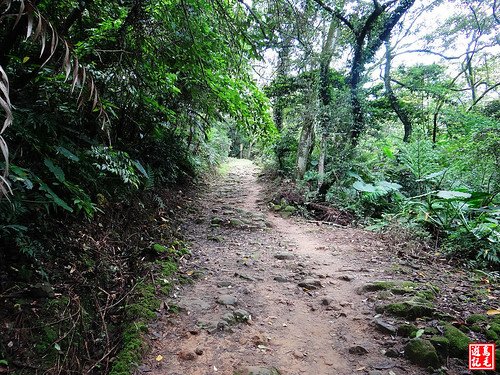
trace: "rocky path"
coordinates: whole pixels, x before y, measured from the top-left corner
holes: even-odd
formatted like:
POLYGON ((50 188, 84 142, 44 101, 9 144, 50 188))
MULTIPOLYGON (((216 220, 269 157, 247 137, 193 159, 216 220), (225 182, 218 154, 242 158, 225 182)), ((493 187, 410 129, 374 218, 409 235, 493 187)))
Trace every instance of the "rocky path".
POLYGON ((175 314, 166 314, 152 329, 152 352, 139 369, 137 374, 168 375, 250 374, 259 375, 393 374, 423 374, 428 372, 409 364, 405 359, 388 357, 395 343, 389 334, 382 333, 374 327, 373 300, 358 292, 360 287, 373 280, 391 279, 390 262, 386 257, 386 246, 377 235, 354 229, 319 225, 295 218, 284 218, 268 210, 261 195, 261 187, 257 182, 258 169, 249 161, 232 160, 229 172, 210 187, 205 196, 198 198, 199 211, 185 224, 193 255, 181 271, 189 275, 200 275, 196 282, 179 288, 168 302, 170 310, 180 310, 175 314))

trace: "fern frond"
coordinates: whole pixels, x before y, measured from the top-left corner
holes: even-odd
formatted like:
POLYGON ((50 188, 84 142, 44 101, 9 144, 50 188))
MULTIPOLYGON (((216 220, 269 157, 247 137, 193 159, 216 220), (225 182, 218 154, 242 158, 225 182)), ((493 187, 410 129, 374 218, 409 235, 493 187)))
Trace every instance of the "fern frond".
MULTIPOLYGON (((39 69, 45 65, 52 59, 60 45, 64 45, 64 55, 62 66, 67 81, 72 70, 72 78, 71 93, 78 85, 80 89, 77 100, 79 109, 83 106, 85 102, 92 102, 92 110, 98 109, 98 115, 102 123, 103 129, 110 123, 109 118, 99 97, 93 78, 89 76, 85 68, 78 62, 78 58, 72 55, 69 43, 62 37, 58 33, 54 26, 45 18, 30 0, 20 0, 18 12, 10 12, 13 2, 9 0, 1 0, 0 7, 6 7, 0 14, 0 21, 11 18, 15 18, 13 28, 15 28, 23 18, 27 18, 26 33, 26 40, 30 39, 41 44, 40 58, 46 56, 39 69), (86 88, 87 95, 82 95, 86 88)), ((8 147, 2 136, 3 132, 13 123, 12 107, 9 94, 9 82, 7 74, 2 66, 0 66, 0 106, 4 113, 5 118, 0 129, 0 150, 6 165, 0 177, 0 198, 10 192, 10 186, 7 180, 9 168, 9 154, 8 147)))

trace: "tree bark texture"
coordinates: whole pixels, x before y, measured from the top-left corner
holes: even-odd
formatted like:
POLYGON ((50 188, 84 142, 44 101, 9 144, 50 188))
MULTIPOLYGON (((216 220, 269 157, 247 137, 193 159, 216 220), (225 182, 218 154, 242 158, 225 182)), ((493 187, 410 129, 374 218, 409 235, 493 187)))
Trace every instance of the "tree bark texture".
POLYGON ((384 76, 384 81, 386 93, 387 97, 392 108, 400 120, 403 124, 404 128, 403 142, 409 142, 412 131, 412 126, 411 121, 408 115, 405 110, 401 107, 397 98, 392 88, 391 83, 391 78, 390 74, 391 68, 391 48, 390 41, 388 38, 386 41, 386 62, 384 76))
POLYGON ((331 118, 330 114, 331 96, 331 87, 330 72, 329 68, 333 54, 334 48, 334 43, 337 37, 336 33, 338 29, 336 20, 331 20, 327 36, 322 48, 320 63, 319 91, 320 109, 319 127, 321 131, 320 154, 318 164, 318 190, 321 190, 324 183, 325 167, 326 155, 328 144, 328 139, 331 129, 331 118))
POLYGON ((316 93, 315 89, 310 87, 311 94, 309 95, 311 100, 308 100, 309 106, 305 111, 303 123, 298 146, 297 157, 296 176, 296 180, 300 180, 304 177, 311 152, 313 148, 315 136, 315 114, 316 100, 315 95, 310 95, 316 93))

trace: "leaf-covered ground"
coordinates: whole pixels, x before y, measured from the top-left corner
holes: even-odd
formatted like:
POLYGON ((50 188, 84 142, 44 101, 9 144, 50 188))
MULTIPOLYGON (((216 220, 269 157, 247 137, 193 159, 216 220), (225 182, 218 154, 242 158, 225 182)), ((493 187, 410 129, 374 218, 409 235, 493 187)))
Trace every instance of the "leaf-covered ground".
POLYGON ((495 315, 486 315, 486 311, 498 308, 499 291, 492 274, 466 272, 455 268, 435 254, 429 254, 403 236, 378 234, 346 226, 336 226, 292 216, 294 209, 289 208, 280 213, 270 211, 264 185, 258 182, 259 169, 249 161, 231 160, 227 172, 193 200, 193 205, 198 211, 183 223, 193 256, 181 260, 180 271, 193 279, 193 283, 177 288, 164 305, 159 319, 148 328, 152 349, 136 374, 202 375, 210 374, 382 374, 467 373, 467 353, 463 351, 469 340, 494 342, 495 315), (429 345, 427 353, 410 354, 422 345, 429 345), (477 321, 472 322, 470 314, 480 314, 477 321))

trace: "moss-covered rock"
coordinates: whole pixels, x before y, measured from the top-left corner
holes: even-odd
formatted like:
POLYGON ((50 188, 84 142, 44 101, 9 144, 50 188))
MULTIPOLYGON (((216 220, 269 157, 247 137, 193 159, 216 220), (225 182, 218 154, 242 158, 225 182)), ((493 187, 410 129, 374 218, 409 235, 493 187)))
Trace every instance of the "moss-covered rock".
POLYGON ((494 331, 496 334, 500 336, 500 324, 495 322, 494 322, 490 324, 490 330, 494 331))
POLYGON ((436 336, 432 336, 429 340, 435 348, 439 356, 439 357, 443 359, 448 357, 449 352, 448 351, 449 345, 449 341, 446 337, 435 335, 436 336))
POLYGON ((280 372, 275 368, 268 368, 252 366, 248 366, 248 367, 238 370, 233 373, 233 375, 280 375, 280 372))
POLYGON ((464 358, 467 354, 468 350, 468 346, 471 341, 467 335, 455 327, 450 324, 445 324, 444 329, 444 337, 449 340, 449 356, 457 358, 464 358))
POLYGON ((231 218, 228 224, 230 227, 237 228, 239 229, 248 227, 248 225, 242 220, 234 218, 231 218))
POLYGON ((471 331, 479 333, 480 332, 482 332, 482 328, 480 326, 476 325, 472 325, 470 328, 471 331))
POLYGON ((405 355, 411 362, 423 367, 430 367, 436 368, 440 367, 440 363, 436 349, 430 341, 422 339, 416 338, 418 339, 413 339, 406 345, 405 350, 405 355))
POLYGON ((382 290, 377 293, 377 299, 380 300, 390 300, 393 296, 393 294, 388 290, 382 290))
POLYGON ((385 305, 381 305, 376 307, 376 313, 385 313, 396 316, 414 320, 414 319, 423 317, 432 316, 434 313, 434 309, 431 303, 428 302, 419 298, 414 298, 406 301, 398 302, 385 305))
POLYGON ((136 293, 135 291, 136 298, 133 303, 129 304, 125 307, 125 313, 126 317, 130 320, 144 319, 148 320, 156 317, 156 312, 160 306, 160 300, 156 296, 155 288, 152 284, 142 283, 136 287, 136 293))
POLYGON ((278 204, 276 204, 270 203, 270 206, 273 211, 280 211, 282 208, 282 206, 278 204))
POLYGON ((214 225, 219 225, 223 223, 224 221, 224 219, 219 217, 214 217, 212 218, 211 219, 211 224, 214 225))
POLYGON ((367 284, 362 287, 362 291, 370 292, 384 290, 390 290, 396 294, 405 294, 412 291, 416 288, 417 284, 409 281, 376 281, 367 284))
POLYGON ((117 356, 113 363, 113 365, 109 375, 130 375, 135 368, 140 364, 142 357, 147 350, 147 346, 144 339, 142 338, 142 334, 148 330, 144 323, 131 323, 124 332, 122 337, 123 345, 122 349, 117 356))
POLYGON ((487 316, 480 314, 471 314, 466 320, 467 323, 472 325, 477 323, 486 321, 488 320, 487 316))
POLYGON ((406 324, 401 324, 397 329, 397 334, 398 336, 407 337, 414 337, 418 329, 415 325, 411 324, 408 324, 404 323, 406 324))
POLYGON ((430 335, 437 335, 439 334, 439 330, 437 328, 433 327, 425 327, 424 332, 425 334, 430 335))
POLYGON ((434 291, 429 289, 430 290, 423 290, 416 293, 416 296, 423 299, 430 301, 433 301, 436 297, 436 295, 434 291))
POLYGON ((485 335, 488 340, 495 341, 499 340, 499 335, 494 331, 490 329, 485 332, 485 335))

